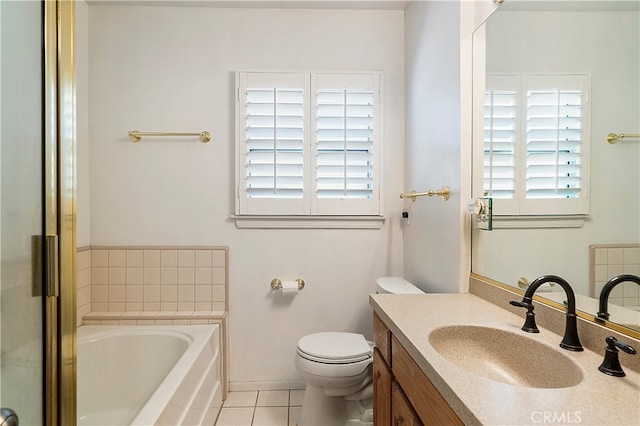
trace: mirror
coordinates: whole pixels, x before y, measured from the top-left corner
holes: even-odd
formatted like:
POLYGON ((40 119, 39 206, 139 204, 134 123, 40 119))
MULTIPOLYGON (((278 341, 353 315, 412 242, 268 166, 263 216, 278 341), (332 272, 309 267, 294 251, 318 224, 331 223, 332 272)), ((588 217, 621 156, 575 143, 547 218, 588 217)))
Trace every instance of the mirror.
MULTIPOLYGON (((609 133, 640 135, 640 1, 540 1, 506 0, 474 34, 474 73, 479 72, 474 76, 473 197, 483 197, 485 88, 493 84, 490 79, 497 75, 542 75, 575 74, 586 75, 588 83, 584 96, 586 105, 583 109, 584 140, 578 173, 588 178, 581 190, 587 193, 588 213, 558 217, 547 211, 531 220, 516 216, 506 217, 496 199, 493 204, 493 231, 474 230, 472 234, 472 272, 509 285, 524 288, 527 282, 543 274, 556 274, 567 280, 576 292, 578 309, 594 317, 598 311, 598 297, 605 282, 614 276, 623 273, 640 275, 640 138, 627 137, 612 145, 606 140, 609 133), (589 158, 589 165, 584 164, 585 155, 589 158)), ((640 331, 640 285, 625 282, 614 289, 609 298, 610 321, 640 331)), ((537 295, 562 303, 566 298, 559 286, 538 290, 537 295)))

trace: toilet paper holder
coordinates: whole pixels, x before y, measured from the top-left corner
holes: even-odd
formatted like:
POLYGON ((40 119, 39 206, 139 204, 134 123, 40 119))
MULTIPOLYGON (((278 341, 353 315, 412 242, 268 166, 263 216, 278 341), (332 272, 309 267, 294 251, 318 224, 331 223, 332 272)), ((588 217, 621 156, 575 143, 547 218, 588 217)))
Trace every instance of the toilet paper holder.
MULTIPOLYGON (((279 278, 274 278, 271 282, 271 288, 274 290, 278 290, 282 288, 282 282, 279 278)), ((297 282, 298 286, 298 290, 302 290, 305 286, 305 283, 303 279, 299 278, 295 280, 297 282)))

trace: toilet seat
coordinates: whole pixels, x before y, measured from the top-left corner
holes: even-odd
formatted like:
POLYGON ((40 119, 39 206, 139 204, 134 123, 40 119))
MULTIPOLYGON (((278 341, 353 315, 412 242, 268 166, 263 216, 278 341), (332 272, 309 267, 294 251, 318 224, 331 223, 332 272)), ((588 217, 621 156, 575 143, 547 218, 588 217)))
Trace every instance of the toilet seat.
POLYGON ((328 364, 344 364, 360 362, 368 359, 372 357, 372 347, 361 334, 341 332, 322 332, 308 335, 301 338, 298 342, 298 354, 308 360, 328 364))

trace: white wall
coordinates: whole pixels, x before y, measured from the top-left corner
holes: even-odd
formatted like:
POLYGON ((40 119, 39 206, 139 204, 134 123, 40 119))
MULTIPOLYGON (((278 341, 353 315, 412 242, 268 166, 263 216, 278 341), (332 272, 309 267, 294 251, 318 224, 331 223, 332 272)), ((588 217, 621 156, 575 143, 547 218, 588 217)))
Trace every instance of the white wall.
POLYGON ((611 145, 606 142, 606 135, 610 132, 636 133, 640 126, 640 52, 637 47, 640 36, 640 15, 636 12, 502 12, 492 17, 487 32, 487 72, 500 73, 530 73, 569 72, 588 73, 591 78, 590 106, 591 110, 590 216, 582 228, 564 229, 496 229, 490 233, 480 232, 474 235, 474 271, 506 283, 515 284, 521 275, 532 279, 543 274, 555 273, 568 280, 577 292, 588 296, 589 258, 588 245, 593 244, 639 243, 640 239, 640 222, 638 215, 640 208, 640 144, 632 139, 611 145), (522 46, 528 46, 527 54, 522 54, 522 46), (509 247, 509 257, 505 256, 504 247, 509 247))
POLYGON ((75 36, 76 52, 75 56, 76 72, 76 160, 77 188, 76 207, 78 212, 76 226, 77 247, 84 247, 90 245, 90 197, 89 158, 89 92, 88 84, 89 74, 88 67, 89 55, 88 4, 83 1, 76 1, 75 6, 76 23, 75 36))
POLYGON ((95 245, 224 245, 230 246, 230 380, 236 388, 254 388, 297 380, 293 362, 298 337, 320 330, 361 331, 371 338, 371 313, 367 297, 379 275, 402 274, 402 232, 399 219, 402 205, 397 195, 403 190, 404 49, 402 11, 277 10, 126 6, 89 4, 89 152, 90 206, 77 215, 90 218, 90 244, 95 245), (228 216, 233 213, 234 71, 244 69, 289 70, 382 70, 384 74, 384 207, 387 220, 381 230, 239 230, 228 216), (149 131, 212 131, 213 141, 208 144, 148 138, 137 144, 129 142, 125 132, 134 129, 149 131), (295 298, 283 300, 271 293, 269 283, 274 276, 283 279, 303 278, 308 286, 295 298))
POLYGON ((411 223, 403 227, 404 255, 404 274, 407 279, 417 284, 424 290, 431 292, 457 292, 464 288, 468 275, 464 276, 460 264, 465 262, 463 217, 460 206, 470 182, 462 180, 461 152, 468 149, 461 144, 461 17, 461 5, 457 2, 420 2, 410 2, 405 12, 405 69, 406 99, 405 152, 405 187, 407 191, 416 190, 440 189, 444 184, 451 188, 451 198, 446 202, 438 197, 417 198, 416 202, 406 201, 405 205, 411 208, 411 223))

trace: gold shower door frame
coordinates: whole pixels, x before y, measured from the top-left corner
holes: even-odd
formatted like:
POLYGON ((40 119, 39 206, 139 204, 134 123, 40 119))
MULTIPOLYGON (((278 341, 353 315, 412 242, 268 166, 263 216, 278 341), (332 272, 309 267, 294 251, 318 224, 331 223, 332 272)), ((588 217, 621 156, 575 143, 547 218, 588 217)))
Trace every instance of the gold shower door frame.
POLYGON ((53 259, 48 258, 48 283, 46 287, 45 318, 45 425, 76 425, 76 304, 75 300, 76 218, 76 169, 75 50, 74 46, 75 28, 75 0, 44 0, 44 101, 45 139, 44 143, 45 167, 45 234, 54 242, 53 259))

